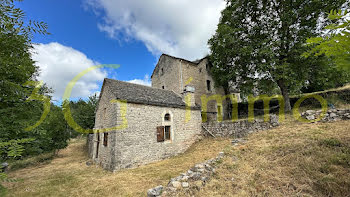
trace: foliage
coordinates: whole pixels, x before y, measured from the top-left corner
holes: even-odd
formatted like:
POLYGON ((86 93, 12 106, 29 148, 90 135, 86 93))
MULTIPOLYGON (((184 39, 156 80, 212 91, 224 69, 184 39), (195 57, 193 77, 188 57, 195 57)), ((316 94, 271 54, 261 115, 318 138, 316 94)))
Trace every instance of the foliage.
POLYGON ((350 69, 350 22, 349 17, 346 11, 345 12, 332 10, 328 15, 328 19, 333 22, 330 25, 326 26, 324 30, 326 31, 325 35, 311 38, 307 40, 308 44, 315 46, 309 51, 304 54, 307 57, 311 55, 318 56, 324 54, 329 57, 334 58, 334 59, 338 66, 345 68, 350 69))
MULTIPOLYGON (((70 110, 71 108, 72 117, 77 124, 81 127, 85 129, 92 129, 94 128, 95 118, 95 110, 98 102, 98 98, 96 94, 91 96, 90 96, 87 101, 80 99, 77 101, 70 101, 69 104, 70 110)), ((74 129, 74 128, 69 127, 70 136, 73 138, 83 134, 76 131, 74 129)), ((63 106, 65 106, 63 103, 61 108, 65 108, 63 106)), ((67 102, 69 101, 65 101, 63 102, 67 102)))
POLYGON ((337 65, 333 60, 329 58, 324 55, 318 56, 311 56, 307 59, 310 59, 308 67, 306 71, 307 75, 307 79, 300 90, 301 91, 294 90, 293 92, 294 94, 303 93, 308 93, 322 91, 334 88, 340 87, 350 82, 350 71, 347 71, 340 68, 337 65))
POLYGON ((300 90, 308 75, 307 71, 309 63, 312 59, 300 56, 309 48, 304 44, 308 37, 316 36, 316 30, 318 26, 318 20, 323 13, 328 12, 332 9, 338 9, 346 0, 332 0, 320 1, 316 0, 296 1, 286 1, 236 0, 227 0, 227 6, 223 11, 216 33, 209 41, 211 52, 211 60, 213 64, 212 72, 218 84, 226 86, 231 81, 237 84, 242 92, 251 93, 256 84, 259 83, 267 88, 271 82, 277 84, 286 102, 286 111, 290 110, 289 94, 293 89, 300 90))
MULTIPOLYGON (((32 47, 31 39, 35 33, 47 34, 47 23, 29 20, 25 20, 25 13, 20 9, 14 6, 15 0, 0 0, 0 114, 0 162, 5 161, 19 160, 32 155, 40 154, 46 152, 54 152, 67 146, 67 142, 71 135, 71 131, 64 119, 62 108, 51 103, 47 102, 50 107, 50 111, 44 121, 36 127, 27 132, 27 128, 35 124, 40 118, 44 111, 44 106, 42 101, 36 99, 45 97, 49 101, 52 90, 45 85, 37 89, 31 85, 37 84, 36 78, 38 74, 38 69, 31 57, 32 47), (27 83, 30 81, 34 81, 34 83, 27 83), (35 93, 33 97, 31 93, 35 93)), ((94 112, 97 101, 97 96, 90 98, 89 102, 80 101, 76 104, 75 117, 83 126, 89 127, 93 127, 94 121, 94 112)), ((0 183, 8 179, 4 173, 0 173, 0 183)), ((3 186, 0 184, 0 194, 4 193, 3 186)))
MULTIPOLYGON (((34 33, 48 34, 46 23, 29 20, 25 23, 25 13, 21 9, 14 7, 14 0, 0 0, 0 76, 0 112, 2 115, 0 118, 0 161, 10 159, 18 159, 33 154, 37 154, 46 151, 51 151, 66 146, 67 138, 59 132, 65 131, 65 124, 61 110, 57 106, 52 110, 44 124, 30 131, 25 131, 25 128, 37 122, 43 112, 43 104, 39 101, 28 100, 35 87, 24 85, 29 81, 34 81, 38 73, 38 68, 35 63, 31 58, 32 45, 31 40, 34 33)), ((47 95, 53 91, 45 85, 38 90, 40 95, 47 95)))

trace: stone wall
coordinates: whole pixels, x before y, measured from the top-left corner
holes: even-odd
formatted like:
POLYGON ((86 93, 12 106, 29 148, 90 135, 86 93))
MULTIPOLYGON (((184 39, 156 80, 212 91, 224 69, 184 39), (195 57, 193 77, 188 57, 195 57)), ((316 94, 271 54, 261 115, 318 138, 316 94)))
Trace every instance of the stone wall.
POLYGON ((181 75, 179 67, 180 67, 180 62, 174 59, 167 56, 161 56, 157 65, 154 70, 152 77, 152 87, 153 87, 161 89, 163 88, 167 90, 171 90, 180 95, 183 92, 183 88, 181 84, 181 75))
MULTIPOLYGON (((101 166, 106 169, 114 169, 116 164, 115 157, 115 142, 116 144, 115 136, 115 132, 108 132, 108 139, 107 146, 103 146, 103 141, 104 133, 95 133, 90 136, 89 145, 90 150, 89 151, 89 155, 92 160, 97 164, 101 166), (98 144, 98 138, 100 142, 98 144), (97 153, 97 148, 98 150, 98 156, 97 153)), ((117 107, 116 103, 109 102, 114 99, 111 95, 114 95, 110 91, 107 86, 103 86, 102 92, 104 96, 100 95, 100 100, 96 110, 95 119, 95 124, 94 129, 113 128, 116 124, 117 107)))
POLYGON ((201 118, 199 110, 191 110, 191 118, 187 123, 185 120, 186 110, 179 108, 170 108, 146 105, 143 105, 128 103, 126 118, 128 121, 128 128, 116 132, 116 157, 118 161, 118 165, 116 169, 128 168, 164 159, 182 153, 200 137, 201 118), (157 126, 171 126, 171 140, 162 142, 157 142, 157 126), (164 117, 168 112, 171 116, 170 121, 164 121, 164 117))
POLYGON ((259 119, 255 119, 252 123, 247 120, 239 120, 234 122, 230 121, 217 122, 217 121, 205 123, 202 124, 202 131, 204 135, 209 136, 212 134, 216 137, 227 137, 240 138, 245 136, 250 133, 263 130, 267 130, 271 128, 275 127, 279 125, 278 118, 276 115, 272 114, 270 116, 270 121, 268 122, 263 121, 265 120, 259 119))
POLYGON ((147 195, 148 197, 169 196, 178 196, 179 192, 183 191, 183 190, 187 192, 188 196, 193 196, 194 192, 199 190, 207 184, 216 171, 216 165, 221 161, 224 156, 224 152, 220 152, 217 157, 206 161, 202 163, 197 164, 188 170, 187 172, 183 173, 177 177, 171 179, 166 187, 164 187, 161 185, 154 188, 148 190, 147 195))
POLYGON ((139 165, 157 161, 183 152, 201 136, 201 115, 200 110, 192 110, 190 119, 186 122, 186 108, 181 108, 161 107, 159 106, 127 103, 126 114, 123 118, 122 113, 121 103, 110 103, 113 98, 107 87, 101 92, 103 92, 97 108, 95 124, 95 130, 106 128, 113 128, 123 125, 123 121, 127 120, 127 127, 108 132, 108 142, 106 147, 103 143, 104 133, 94 133, 90 138, 89 150, 90 156, 95 163, 106 169, 113 171, 125 168, 135 167, 139 165), (171 130, 171 140, 163 142, 157 142, 157 126, 170 126, 171 130), (171 116, 170 121, 165 121, 164 117, 168 112, 171 116), (100 142, 97 143, 99 135, 100 142))
MULTIPOLYGON (((221 87, 216 87, 215 82, 210 73, 207 66, 208 62, 208 59, 203 59, 200 63, 196 64, 191 62, 163 55, 160 59, 156 67, 152 76, 152 87, 159 88, 163 87, 168 90, 171 90, 180 95, 182 94, 184 89, 185 85, 189 85, 195 88, 195 100, 198 105, 202 105, 201 96, 205 95, 209 96, 214 95, 218 95, 225 96, 225 90, 221 87), (207 84, 207 80, 211 81, 210 82, 211 91, 208 91, 207 84), (185 83, 190 80, 188 79, 192 79, 189 84, 185 83)), ((209 121, 217 120, 217 104, 215 100, 211 100, 208 104, 207 109, 207 116, 209 121)), ((224 118, 227 118, 229 112, 228 108, 230 101, 225 99, 223 102, 222 110, 224 118)))
MULTIPOLYGON (((344 120, 349 120, 350 118, 350 109, 330 109, 325 113, 323 118, 321 118, 321 121, 326 122, 344 120)), ((307 111, 302 113, 301 116, 307 120, 308 120, 312 122, 320 118, 321 113, 322 115, 322 110, 307 110, 307 111)))

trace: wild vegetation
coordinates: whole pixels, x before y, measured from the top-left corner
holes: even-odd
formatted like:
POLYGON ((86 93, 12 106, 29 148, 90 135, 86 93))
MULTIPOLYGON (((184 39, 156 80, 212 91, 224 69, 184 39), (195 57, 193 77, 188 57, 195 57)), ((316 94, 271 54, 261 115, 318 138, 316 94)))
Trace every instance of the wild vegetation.
MULTIPOLYGON (((255 88, 260 89, 258 93, 279 94, 283 95, 285 102, 286 111, 290 111, 291 107, 289 98, 290 94, 300 93, 303 87, 305 91, 318 91, 326 88, 335 88, 330 86, 342 85, 336 83, 344 80, 349 81, 349 72, 346 73, 337 67, 336 63, 332 59, 325 55, 313 56, 304 56, 303 54, 311 50, 313 46, 307 45, 307 40, 312 37, 320 36, 323 32, 318 30, 330 23, 330 21, 318 22, 323 18, 332 10, 339 10, 347 0, 330 0, 320 1, 316 0, 294 1, 226 0, 227 4, 226 8, 222 11, 222 15, 217 29, 215 34, 208 42, 211 50, 212 72, 217 83, 228 88, 233 81, 237 85, 242 94, 252 94, 255 88)), ((348 53, 347 49, 344 53, 348 53)))
MULTIPOLYGON (((68 126, 64 118, 61 107, 50 102, 52 90, 44 84, 42 84, 36 79, 39 73, 39 69, 35 64, 31 57, 31 51, 33 47, 31 40, 36 33, 44 34, 48 34, 48 25, 43 22, 29 20, 25 20, 25 13, 21 9, 14 7, 14 0, 0 0, 0 114, 0 163, 7 161, 11 165, 24 158, 36 155, 53 152, 66 147, 69 139, 78 135, 75 131, 68 126), (44 121, 38 123, 39 119, 44 121)), ((80 100, 76 102, 71 102, 73 116, 78 123, 83 127, 88 128, 92 128, 94 123, 94 113, 97 100, 97 95, 91 97, 86 101, 80 100)), ((1 182, 6 181, 6 175, 0 171, 0 191, 2 194, 4 189, 1 185, 1 182)))

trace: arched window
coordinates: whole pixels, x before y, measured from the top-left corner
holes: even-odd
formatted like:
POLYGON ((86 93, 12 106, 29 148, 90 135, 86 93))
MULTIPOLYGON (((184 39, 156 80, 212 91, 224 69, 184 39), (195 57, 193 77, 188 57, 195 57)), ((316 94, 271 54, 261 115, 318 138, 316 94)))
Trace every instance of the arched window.
POLYGON ((164 120, 166 121, 170 121, 171 119, 171 117, 169 113, 167 113, 166 115, 165 113, 164 120))

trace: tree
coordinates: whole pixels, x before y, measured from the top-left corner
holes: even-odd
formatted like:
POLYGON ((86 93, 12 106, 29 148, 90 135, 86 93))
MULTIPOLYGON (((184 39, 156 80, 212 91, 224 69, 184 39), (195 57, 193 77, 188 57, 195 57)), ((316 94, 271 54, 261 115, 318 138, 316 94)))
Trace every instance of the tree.
POLYGON ((323 54, 331 58, 333 58, 339 67, 350 69, 350 21, 346 10, 345 12, 332 10, 328 15, 328 19, 333 23, 325 27, 325 31, 324 35, 319 36, 308 39, 309 44, 314 46, 312 49, 304 54, 307 58, 311 55, 319 56, 323 54))
POLYGON ((211 60, 213 64, 212 72, 214 73, 214 77, 219 85, 226 85, 231 82, 235 82, 243 92, 250 92, 256 83, 262 83, 271 81, 277 84, 285 101, 285 111, 291 111, 289 95, 292 90, 301 88, 307 76, 307 69, 310 59, 300 56, 309 48, 305 44, 307 38, 317 35, 318 24, 318 20, 323 14, 328 12, 332 9, 338 9, 346 0, 287 0, 279 1, 253 0, 227 0, 227 7, 222 11, 222 16, 215 35, 208 41, 211 51, 211 60))
MULTIPOLYGON (((95 112, 98 100, 98 98, 96 94, 94 95, 89 97, 88 101, 85 101, 81 99, 75 102, 74 101, 70 101, 69 107, 71 108, 72 115, 75 122, 83 128, 86 129, 92 129, 94 128, 95 118, 95 112)), ((73 128, 68 128, 70 129, 71 137, 76 137, 81 133, 77 133, 79 132, 73 130, 73 128)))
POLYGON ((343 69, 339 67, 334 60, 324 55, 320 55, 318 56, 310 56, 309 59, 314 59, 309 64, 306 72, 307 74, 307 79, 301 89, 301 93, 308 93, 327 90, 328 89, 341 87, 345 84, 350 82, 350 72, 343 69))
MULTIPOLYGON (((11 150, 11 147, 21 147, 24 141, 31 138, 29 134, 23 132, 24 128, 33 121, 36 117, 29 113, 36 112, 39 117, 41 108, 38 102, 25 102, 29 96, 33 89, 33 87, 24 86, 24 83, 30 80, 34 80, 38 73, 38 69, 31 57, 30 51, 32 47, 31 40, 33 33, 38 33, 47 34, 47 25, 42 22, 30 21, 26 24, 24 20, 25 15, 22 10, 14 7, 14 0, 0 0, 0 110, 1 114, 0 123, 0 146, 7 145, 7 150, 11 150)), ((9 152, 6 152, 1 155, 2 160, 4 155, 9 155, 9 152)))

